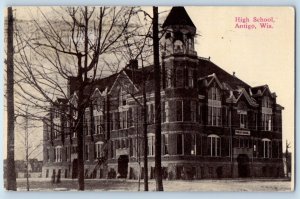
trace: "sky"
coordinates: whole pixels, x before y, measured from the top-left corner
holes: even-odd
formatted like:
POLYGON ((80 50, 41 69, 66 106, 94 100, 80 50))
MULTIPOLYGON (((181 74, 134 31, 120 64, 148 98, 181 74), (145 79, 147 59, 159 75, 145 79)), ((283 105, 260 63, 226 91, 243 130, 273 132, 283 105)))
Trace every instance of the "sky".
MULTIPOLYGON (((271 92, 276 92, 277 96, 277 102, 284 107, 283 114, 283 144, 287 140, 290 142, 293 150, 294 144, 294 69, 294 58, 295 54, 294 47, 294 10, 289 7, 185 7, 197 29, 197 35, 195 47, 199 57, 210 57, 210 60, 223 69, 232 74, 234 71, 236 76, 247 83, 252 86, 256 86, 268 84, 271 92), (260 23, 252 21, 255 16, 258 19, 270 19, 269 25, 273 28, 260 28, 260 23), (240 17, 248 18, 249 22, 245 23, 236 22, 240 17), (253 24, 257 29, 237 28, 241 26, 246 26, 253 27, 253 24)), ((42 138, 42 130, 41 128, 35 132, 36 134, 35 141, 38 143, 42 138)), ((164 16, 171 7, 159 7, 159 11, 164 16)), ((16 155, 16 159, 22 159, 24 154, 20 148, 16 155)), ((152 7, 143 7, 147 12, 152 13, 152 7)), ((23 18, 27 15, 18 14, 17 17, 23 18)), ((18 130, 17 134, 22 132, 22 130, 18 130)), ((4 144, 4 155, 6 147, 4 144)))

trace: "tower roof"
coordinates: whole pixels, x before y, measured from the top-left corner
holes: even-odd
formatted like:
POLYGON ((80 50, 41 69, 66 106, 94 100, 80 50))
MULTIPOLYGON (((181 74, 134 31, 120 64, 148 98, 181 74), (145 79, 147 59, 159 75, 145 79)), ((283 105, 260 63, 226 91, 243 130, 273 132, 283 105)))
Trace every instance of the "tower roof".
POLYGON ((164 22, 162 27, 164 28, 164 27, 172 25, 188 25, 192 27, 196 28, 194 24, 186 11, 184 7, 172 7, 172 8, 169 14, 164 22))

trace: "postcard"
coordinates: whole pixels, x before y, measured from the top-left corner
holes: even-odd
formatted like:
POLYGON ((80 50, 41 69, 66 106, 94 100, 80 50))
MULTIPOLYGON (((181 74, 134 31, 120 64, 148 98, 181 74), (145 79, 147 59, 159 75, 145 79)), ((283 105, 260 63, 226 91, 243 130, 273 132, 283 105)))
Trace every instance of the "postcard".
POLYGON ((12 191, 198 191, 213 192, 221 191, 238 192, 285 192, 294 190, 295 118, 295 11, 293 7, 253 7, 249 6, 223 7, 214 6, 132 7, 77 6, 69 7, 9 7, 5 9, 5 82, 4 189, 12 191))

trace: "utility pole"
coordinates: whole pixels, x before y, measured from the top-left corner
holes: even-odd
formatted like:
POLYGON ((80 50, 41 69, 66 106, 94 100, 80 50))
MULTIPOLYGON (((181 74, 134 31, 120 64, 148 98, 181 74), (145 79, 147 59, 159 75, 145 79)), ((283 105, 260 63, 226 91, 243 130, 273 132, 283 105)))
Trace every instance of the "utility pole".
POLYGON ((154 6, 153 9, 153 42, 154 60, 155 92, 155 144, 155 171, 156 187, 156 191, 163 191, 162 173, 161 162, 161 105, 160 84, 160 74, 159 53, 159 47, 158 26, 158 7, 154 6))
POLYGON ((13 40, 14 28, 13 30, 14 23, 12 7, 8 7, 7 12, 8 10, 7 23, 7 94, 7 149, 7 153, 6 176, 6 181, 7 179, 6 188, 7 190, 11 190, 16 191, 16 174, 15 170, 14 149, 14 124, 15 120, 14 109, 14 64, 13 59, 14 53, 13 40))

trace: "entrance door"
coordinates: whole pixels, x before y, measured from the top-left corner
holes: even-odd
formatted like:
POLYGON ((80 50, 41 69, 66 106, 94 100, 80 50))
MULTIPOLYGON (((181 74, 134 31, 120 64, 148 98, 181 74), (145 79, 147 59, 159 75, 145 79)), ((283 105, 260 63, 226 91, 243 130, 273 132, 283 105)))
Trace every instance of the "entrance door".
POLYGON ((249 158, 246 154, 241 154, 237 157, 238 167, 238 171, 239 177, 243 178, 251 176, 250 175, 249 158))
POLYGON ((120 157, 118 159, 118 170, 119 176, 117 177, 122 178, 127 178, 128 168, 128 164, 129 160, 128 155, 120 155, 120 157))
POLYGON ((72 163, 72 177, 73 179, 77 178, 78 174, 78 160, 76 159, 74 159, 72 163))

